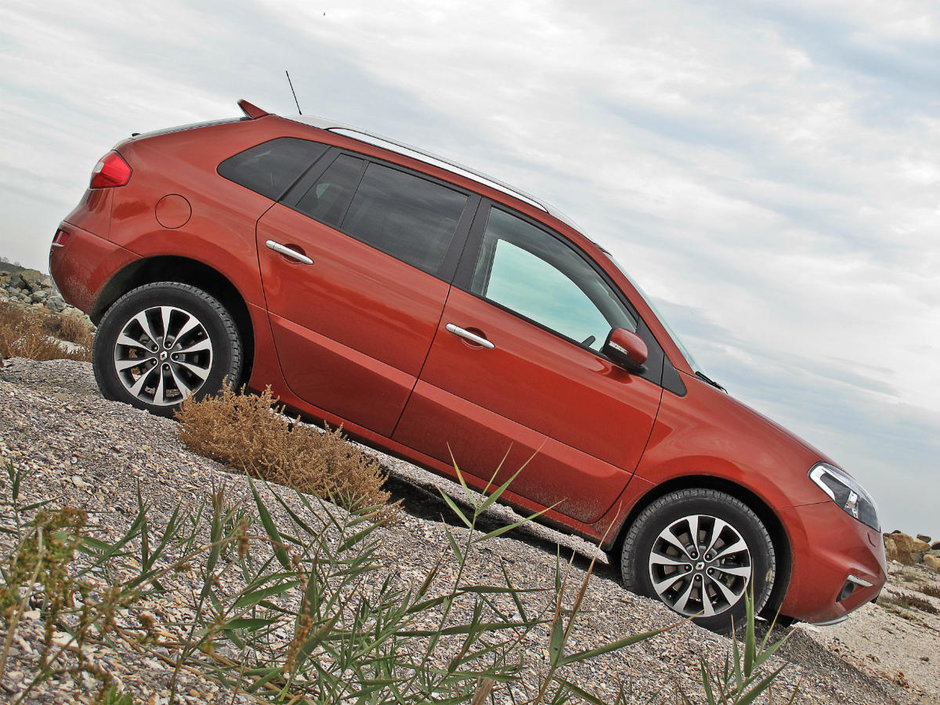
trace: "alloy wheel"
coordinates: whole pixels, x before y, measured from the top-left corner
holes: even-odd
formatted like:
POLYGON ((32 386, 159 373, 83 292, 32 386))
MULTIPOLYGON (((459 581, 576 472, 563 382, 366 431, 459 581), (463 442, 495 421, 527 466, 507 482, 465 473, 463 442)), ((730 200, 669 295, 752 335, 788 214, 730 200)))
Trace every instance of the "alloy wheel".
POLYGON ((719 518, 705 514, 691 514, 674 521, 659 533, 653 543, 648 565, 653 588, 661 600, 674 610, 684 615, 710 617, 730 609, 741 599, 752 577, 753 568, 749 548, 739 532, 730 524, 719 518))
POLYGON ((173 405, 196 393, 205 382, 212 368, 213 356, 213 345, 204 324, 190 312, 174 306, 162 305, 148 308, 137 313, 126 322, 117 337, 114 347, 114 365, 120 382, 131 395, 148 404, 158 406, 173 405))

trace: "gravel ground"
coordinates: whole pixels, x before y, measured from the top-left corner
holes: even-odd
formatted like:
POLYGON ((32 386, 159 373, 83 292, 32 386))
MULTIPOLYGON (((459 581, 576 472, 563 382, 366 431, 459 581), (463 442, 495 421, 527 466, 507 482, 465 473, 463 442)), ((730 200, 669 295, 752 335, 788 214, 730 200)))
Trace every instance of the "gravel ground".
MULTIPOLYGON (((136 513, 138 486, 156 525, 165 520, 177 503, 194 508, 207 499, 212 487, 225 485, 233 498, 248 494, 246 479, 184 449, 175 436, 175 423, 101 398, 88 363, 13 359, 0 368, 0 457, 27 471, 23 501, 50 500, 53 506, 78 506, 90 514, 90 526, 103 537, 117 538, 136 513)), ((910 672, 902 682, 894 666, 871 668, 876 663, 835 634, 821 636, 819 629, 796 627, 783 657, 787 660, 774 701, 782 703, 798 683, 803 703, 938 703, 936 684, 912 680, 922 674, 910 672)), ((677 685, 702 702, 698 676, 699 657, 722 661, 730 641, 687 623, 653 639, 574 667, 567 675, 573 681, 612 699, 619 683, 625 683, 635 702, 671 702, 677 685)), ((384 570, 405 582, 417 582, 446 545, 447 509, 436 492, 459 493, 459 487, 395 459, 378 454, 392 474, 389 485, 406 509, 401 523, 381 529, 384 570)), ((591 554, 591 546, 543 527, 525 527, 488 542, 468 563, 468 580, 490 581, 502 560, 517 587, 546 587, 552 584, 558 544, 564 560, 574 551, 574 579, 579 582, 591 554)), ((675 616, 654 602, 623 591, 611 569, 602 563, 593 579, 575 633, 574 647, 584 650, 621 636, 673 624, 675 616)), ((114 646, 96 645, 91 656, 137 703, 164 704, 172 671, 170 654, 118 641, 114 646)), ((16 700, 30 676, 43 627, 38 611, 31 611, 13 638, 8 667, 0 682, 0 699, 16 700)), ((93 680, 62 675, 31 691, 25 702, 91 702, 97 690, 93 680)), ((198 672, 181 673, 181 703, 254 702, 246 696, 233 694, 198 672)), ((150 607, 158 615, 184 620, 196 586, 195 577, 181 574, 171 589, 150 607)), ((910 643, 901 635, 902 649, 936 660, 936 624, 910 643)), ((527 647, 534 665, 547 659, 548 634, 536 631, 527 647)), ((488 515, 484 531, 515 516, 505 508, 497 508, 488 515)), ((521 690, 538 676, 534 671, 523 674, 521 690)), ((3 536, 0 546, 6 554, 11 542, 3 536)), ((502 693, 496 702, 510 702, 502 693)), ((906 624, 911 620, 890 614, 906 624)))

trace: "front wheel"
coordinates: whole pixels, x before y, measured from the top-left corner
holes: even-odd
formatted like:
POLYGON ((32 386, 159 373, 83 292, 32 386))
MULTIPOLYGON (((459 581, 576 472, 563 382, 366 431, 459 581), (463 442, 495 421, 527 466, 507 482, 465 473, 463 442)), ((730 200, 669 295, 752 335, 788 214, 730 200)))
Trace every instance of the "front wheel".
POLYGON ((158 415, 171 416, 185 398, 219 392, 226 380, 235 386, 239 382, 242 363, 242 347, 237 328, 232 317, 222 304, 212 296, 198 288, 177 282, 158 282, 132 289, 109 308, 98 327, 93 350, 93 365, 97 384, 106 398, 123 401, 158 415))
POLYGON ((696 623, 713 631, 727 632, 735 625, 743 625, 745 617, 745 595, 753 588, 755 614, 767 604, 774 585, 775 554, 772 541, 763 523, 747 505, 726 493, 709 489, 686 489, 670 493, 653 502, 640 513, 625 536, 621 557, 621 567, 625 587, 637 593, 657 599, 679 614, 692 617, 696 623))

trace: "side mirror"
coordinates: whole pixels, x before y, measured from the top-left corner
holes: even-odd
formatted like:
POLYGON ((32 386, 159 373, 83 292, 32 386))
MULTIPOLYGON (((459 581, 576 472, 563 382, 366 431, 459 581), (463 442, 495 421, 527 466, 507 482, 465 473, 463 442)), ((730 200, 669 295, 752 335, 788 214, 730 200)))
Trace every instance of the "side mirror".
POLYGON ((625 329, 619 328, 611 330, 601 352, 614 362, 632 372, 638 371, 648 359, 648 348, 646 344, 638 335, 625 329))

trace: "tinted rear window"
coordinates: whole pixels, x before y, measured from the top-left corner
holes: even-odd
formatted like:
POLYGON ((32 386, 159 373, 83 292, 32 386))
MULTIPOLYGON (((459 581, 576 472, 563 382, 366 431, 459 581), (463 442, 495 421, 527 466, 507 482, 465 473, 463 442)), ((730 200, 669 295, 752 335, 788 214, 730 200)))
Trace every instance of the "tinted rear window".
POLYGON ((278 200, 297 179, 328 149, 327 145, 296 138, 285 137, 275 139, 252 147, 223 161, 218 168, 218 173, 222 176, 274 200, 278 200))
POLYGON ((440 185, 398 170, 373 163, 368 166, 354 198, 342 223, 342 229, 354 237, 422 270, 433 273, 440 267, 467 201, 466 195, 440 185))
POLYGON ((296 205, 297 209, 323 223, 338 228, 354 191, 360 179, 364 160, 347 155, 340 155, 296 205))

